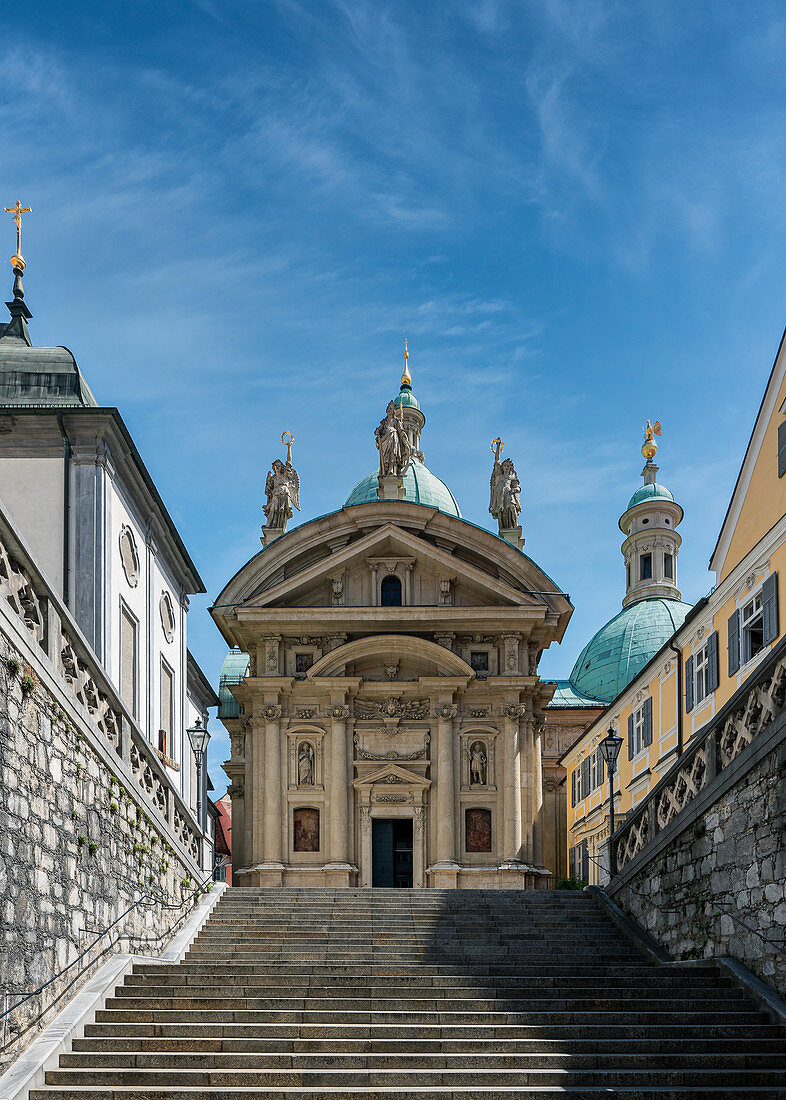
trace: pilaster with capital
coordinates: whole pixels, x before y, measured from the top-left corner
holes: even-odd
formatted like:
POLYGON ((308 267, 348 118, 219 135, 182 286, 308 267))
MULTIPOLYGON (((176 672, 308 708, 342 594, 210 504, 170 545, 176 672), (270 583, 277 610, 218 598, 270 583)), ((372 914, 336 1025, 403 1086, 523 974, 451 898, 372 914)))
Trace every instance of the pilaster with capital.
POLYGON ((437 777, 436 791, 437 813, 437 863, 456 863, 456 823, 454 741, 455 743, 454 722, 458 712, 457 704, 440 703, 435 709, 435 715, 437 719, 437 777))
POLYGON ((520 738, 520 721, 527 709, 523 703, 507 703, 502 706, 504 733, 504 778, 503 789, 504 793, 503 861, 514 862, 522 860, 523 824, 521 747, 520 738))
POLYGON ((263 788, 264 794, 263 817, 263 863, 282 866, 282 826, 281 741, 281 720, 282 708, 280 704, 267 704, 260 709, 259 714, 264 723, 264 771, 263 788))
POLYGON ((329 824, 328 865, 342 870, 350 867, 348 846, 349 828, 349 815, 348 800, 351 787, 350 778, 347 773, 347 722, 350 712, 349 706, 345 704, 331 704, 324 709, 331 722, 330 745, 329 797, 330 819, 329 824))

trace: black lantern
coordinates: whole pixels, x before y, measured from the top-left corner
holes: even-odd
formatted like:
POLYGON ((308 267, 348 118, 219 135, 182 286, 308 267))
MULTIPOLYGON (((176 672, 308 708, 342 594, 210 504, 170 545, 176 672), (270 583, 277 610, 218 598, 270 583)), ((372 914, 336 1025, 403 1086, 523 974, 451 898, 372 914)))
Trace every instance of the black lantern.
POLYGON ((609 813, 610 829, 609 849, 610 853, 610 873, 613 877, 617 873, 616 860, 616 852, 614 846, 614 777, 617 761, 623 741, 621 737, 616 734, 613 727, 609 727, 605 738, 600 742, 599 747, 607 768, 609 778, 610 800, 610 809, 609 813))
POLYGON ((195 726, 186 730, 193 752, 197 769, 197 818, 200 830, 204 832, 202 818, 202 763, 207 750, 210 734, 200 718, 196 718, 195 726))

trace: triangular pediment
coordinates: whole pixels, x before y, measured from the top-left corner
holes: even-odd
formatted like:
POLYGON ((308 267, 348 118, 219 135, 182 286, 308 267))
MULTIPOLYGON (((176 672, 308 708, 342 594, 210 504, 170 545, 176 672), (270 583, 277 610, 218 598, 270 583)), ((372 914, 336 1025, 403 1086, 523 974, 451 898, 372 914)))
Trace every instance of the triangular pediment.
MULTIPOLYGON (((480 605, 537 606, 539 600, 491 573, 496 570, 495 561, 489 555, 487 568, 461 560, 455 553, 442 548, 395 524, 386 523, 337 550, 331 547, 329 536, 324 540, 324 553, 298 570, 292 563, 280 579, 270 578, 273 583, 268 586, 263 585, 249 596, 248 601, 259 607, 318 605, 317 592, 323 600, 331 590, 333 579, 344 577, 354 569, 366 574, 376 564, 381 570, 404 560, 433 575, 450 578, 452 584, 461 586, 474 597, 473 601, 480 605)), ((482 554, 476 551, 476 561, 483 562, 482 554)))
POLYGON ((357 789, 368 789, 372 787, 379 787, 395 789, 399 787, 422 789, 428 789, 431 785, 431 781, 421 775, 395 764, 391 763, 385 765, 379 769, 354 780, 352 785, 357 789))

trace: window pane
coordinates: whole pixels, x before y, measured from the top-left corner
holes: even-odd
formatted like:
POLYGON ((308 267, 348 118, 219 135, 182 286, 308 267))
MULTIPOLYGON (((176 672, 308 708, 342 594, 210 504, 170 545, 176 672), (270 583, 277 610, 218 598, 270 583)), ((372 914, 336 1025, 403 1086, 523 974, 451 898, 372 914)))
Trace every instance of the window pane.
POLYGON ((382 581, 381 588, 381 606, 402 606, 402 588, 400 579, 393 576, 388 576, 382 581))
POLYGON ((481 652, 471 652, 470 657, 470 666, 474 671, 487 672, 489 669, 489 655, 487 651, 481 652))
POLYGON ((650 579, 652 576, 652 559, 651 554, 645 554, 640 557, 640 580, 650 579))
POLYGON ((174 675, 171 669, 162 661, 161 668, 161 695, 159 741, 159 749, 165 754, 171 754, 172 750, 173 711, 174 703, 174 675))
POLYGON ((673 579, 674 574, 673 567, 673 555, 669 553, 664 553, 664 576, 669 579, 673 579))

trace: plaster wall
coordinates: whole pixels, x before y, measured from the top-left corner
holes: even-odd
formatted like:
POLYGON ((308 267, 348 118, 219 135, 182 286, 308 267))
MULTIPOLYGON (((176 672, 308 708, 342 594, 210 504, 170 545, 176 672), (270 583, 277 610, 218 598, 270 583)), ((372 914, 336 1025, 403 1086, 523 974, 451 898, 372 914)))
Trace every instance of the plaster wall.
POLYGON ((15 525, 33 550, 42 570, 58 593, 63 594, 63 547, 64 463, 61 446, 61 457, 6 457, 0 451, 0 484, 3 505, 15 525))

